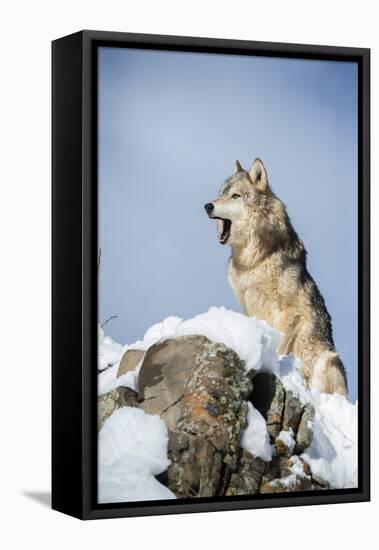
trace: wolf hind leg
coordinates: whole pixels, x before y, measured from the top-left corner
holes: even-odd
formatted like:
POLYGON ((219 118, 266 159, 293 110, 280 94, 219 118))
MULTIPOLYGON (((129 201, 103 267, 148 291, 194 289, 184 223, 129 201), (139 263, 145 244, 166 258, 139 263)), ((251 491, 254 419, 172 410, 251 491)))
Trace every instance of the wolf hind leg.
POLYGON ((338 354, 332 351, 325 351, 320 354, 313 367, 309 385, 312 388, 318 389, 322 392, 329 393, 337 393, 347 397, 348 390, 345 370, 341 360, 338 355, 338 354))

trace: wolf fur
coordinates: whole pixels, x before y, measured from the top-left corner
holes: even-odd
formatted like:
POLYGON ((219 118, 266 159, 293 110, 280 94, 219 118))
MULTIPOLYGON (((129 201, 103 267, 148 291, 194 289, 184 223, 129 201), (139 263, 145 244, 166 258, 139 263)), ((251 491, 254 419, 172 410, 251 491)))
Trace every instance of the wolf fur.
POLYGON ((303 375, 309 387, 318 389, 322 392, 347 395, 347 382, 344 367, 336 351, 333 340, 331 320, 321 293, 306 267, 306 250, 291 223, 284 204, 272 191, 264 164, 260 159, 255 159, 249 171, 245 171, 237 160, 234 173, 222 187, 219 198, 205 205, 208 216, 218 220, 218 239, 223 244, 230 244, 232 252, 229 263, 228 276, 232 288, 246 315, 262 319, 284 334, 279 353, 284 354, 292 353, 300 359, 303 375))

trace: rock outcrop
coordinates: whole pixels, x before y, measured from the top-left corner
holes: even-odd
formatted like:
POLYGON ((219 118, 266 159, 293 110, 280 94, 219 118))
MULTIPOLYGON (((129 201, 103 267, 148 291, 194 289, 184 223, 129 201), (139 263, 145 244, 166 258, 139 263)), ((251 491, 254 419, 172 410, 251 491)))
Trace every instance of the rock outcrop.
MULTIPOLYGON (((171 463, 167 471, 159 476, 159 481, 168 487, 178 498, 246 495, 265 493, 327 489, 328 485, 324 480, 314 477, 307 462, 300 456, 312 441, 312 427, 315 411, 311 405, 303 405, 291 391, 287 391, 279 378, 271 373, 246 371, 244 363, 233 350, 220 343, 213 343, 203 335, 172 338, 152 345, 144 356, 138 379, 138 394, 129 388, 120 387, 99 397, 99 430, 112 411, 123 406, 138 406, 147 413, 161 416, 166 424, 169 436, 168 455, 171 463), (246 426, 249 400, 265 420, 273 451, 271 461, 264 460, 241 446, 241 437, 246 426)), ((142 359, 140 355, 129 359, 135 366, 142 359)))

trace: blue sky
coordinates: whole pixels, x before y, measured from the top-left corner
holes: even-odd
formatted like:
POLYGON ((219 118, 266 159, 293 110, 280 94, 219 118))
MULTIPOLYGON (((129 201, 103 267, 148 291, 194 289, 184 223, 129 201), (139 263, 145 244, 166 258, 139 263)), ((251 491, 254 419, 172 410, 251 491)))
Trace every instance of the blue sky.
POLYGON ((202 205, 216 197, 222 182, 231 174, 236 158, 248 169, 256 156, 262 158, 267 168, 271 187, 287 206, 292 222, 308 250, 308 268, 322 292, 333 321, 335 343, 347 369, 351 400, 355 400, 357 393, 357 66, 351 63, 139 50, 103 47, 99 54, 99 239, 102 250, 99 297, 99 321, 103 322, 112 315, 119 316, 107 324, 106 331, 120 343, 129 343, 141 338, 148 327, 169 315, 190 318, 214 305, 240 310, 227 281, 226 272, 230 249, 217 243, 215 224, 206 217, 202 205))

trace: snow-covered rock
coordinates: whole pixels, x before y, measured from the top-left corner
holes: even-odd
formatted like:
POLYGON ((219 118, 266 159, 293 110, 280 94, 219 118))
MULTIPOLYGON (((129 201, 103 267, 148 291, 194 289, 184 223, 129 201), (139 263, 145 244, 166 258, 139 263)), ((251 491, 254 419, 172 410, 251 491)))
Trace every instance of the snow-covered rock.
MULTIPOLYGON (((263 322, 226 309, 213 307, 207 312, 188 320, 170 317, 152 326, 140 341, 122 347, 99 330, 99 363, 98 390, 104 402, 108 400, 107 395, 117 389, 126 387, 138 392, 140 371, 144 369, 144 362, 156 345, 168 341, 181 341, 182 337, 200 335, 235 352, 242 364, 254 388, 251 394, 236 391, 234 399, 245 407, 246 424, 240 428, 240 448, 237 463, 232 466, 233 470, 229 483, 214 484, 222 494, 244 494, 336 488, 351 488, 357 486, 357 403, 353 404, 340 395, 322 394, 305 386, 297 358, 290 356, 279 357, 277 351, 282 335, 263 322), (121 376, 117 376, 121 360, 127 350, 139 350, 147 352, 136 367, 121 376)), ((174 492, 154 478, 169 467, 169 472, 190 443, 178 419, 184 409, 180 404, 183 397, 175 384, 181 377, 170 382, 171 369, 165 369, 165 388, 175 387, 175 401, 167 393, 160 399, 176 405, 175 413, 168 422, 167 409, 156 412, 162 416, 148 414, 151 404, 139 404, 143 410, 126 406, 112 396, 111 402, 114 410, 106 420, 99 434, 99 493, 101 502, 108 502, 174 498, 174 492), (173 431, 173 421, 179 422, 173 431)), ((217 419, 217 406, 205 399, 203 409, 207 411, 206 420, 210 426, 209 415, 217 419)), ((220 456, 226 465, 228 453, 223 451, 220 456)), ((176 360, 181 364, 180 345, 176 360)), ((151 385, 152 395, 160 395, 151 385)), ((203 358, 206 364, 210 356, 205 353, 203 358)), ((147 397, 139 393, 139 400, 147 397)), ((202 406, 196 406, 197 415, 202 406)), ((157 384, 162 381, 157 375, 157 384)))

